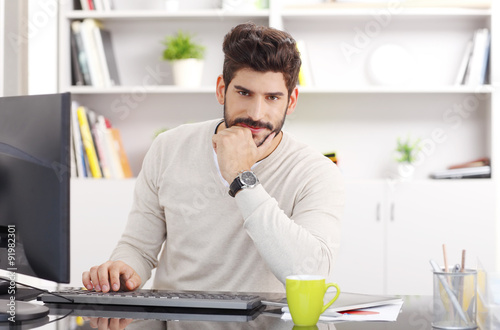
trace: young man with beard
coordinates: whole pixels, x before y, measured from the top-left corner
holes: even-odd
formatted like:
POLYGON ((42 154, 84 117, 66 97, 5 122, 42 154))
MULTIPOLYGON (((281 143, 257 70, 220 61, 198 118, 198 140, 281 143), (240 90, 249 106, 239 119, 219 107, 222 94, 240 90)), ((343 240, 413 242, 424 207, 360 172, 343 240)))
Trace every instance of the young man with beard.
POLYGON ((284 292, 285 277, 292 274, 320 274, 328 277, 332 271, 340 240, 340 223, 344 201, 343 183, 338 168, 328 159, 281 130, 286 116, 295 110, 298 97, 297 80, 301 63, 295 42, 289 33, 248 23, 236 26, 226 35, 223 43, 224 59, 223 74, 217 78, 216 94, 218 102, 224 107, 224 118, 200 123, 183 125, 162 134, 155 140, 144 160, 143 167, 137 179, 133 205, 124 234, 108 261, 83 273, 83 283, 87 288, 105 292, 118 289, 133 290, 150 278, 152 269, 157 267, 153 287, 159 289, 217 291, 284 292))

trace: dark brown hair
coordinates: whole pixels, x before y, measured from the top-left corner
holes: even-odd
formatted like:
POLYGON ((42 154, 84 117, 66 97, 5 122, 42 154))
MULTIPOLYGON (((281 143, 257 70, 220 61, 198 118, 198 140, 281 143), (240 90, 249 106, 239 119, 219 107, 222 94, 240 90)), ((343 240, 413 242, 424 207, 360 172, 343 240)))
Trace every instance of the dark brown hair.
POLYGON ((253 23, 246 23, 235 26, 224 38, 223 45, 224 58, 223 75, 226 90, 238 70, 248 68, 260 72, 279 72, 283 74, 289 97, 297 83, 301 62, 300 55, 297 49, 295 40, 286 32, 275 29, 270 27, 258 26, 253 23))

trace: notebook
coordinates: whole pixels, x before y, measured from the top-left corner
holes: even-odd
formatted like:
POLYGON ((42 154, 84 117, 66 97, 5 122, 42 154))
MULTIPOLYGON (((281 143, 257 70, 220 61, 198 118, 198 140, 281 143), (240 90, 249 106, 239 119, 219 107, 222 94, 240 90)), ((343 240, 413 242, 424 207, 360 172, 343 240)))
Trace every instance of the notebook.
MULTIPOLYGON (((341 292, 338 299, 329 307, 328 311, 343 311, 373 307, 397 303, 398 303, 404 300, 400 297, 396 296, 374 295, 355 293, 341 292)), ((284 294, 283 295, 265 296, 261 303, 268 306, 283 307, 287 306, 286 298, 284 294)), ((325 295, 325 302, 326 302, 333 298, 336 292, 331 293, 327 292, 325 295)))

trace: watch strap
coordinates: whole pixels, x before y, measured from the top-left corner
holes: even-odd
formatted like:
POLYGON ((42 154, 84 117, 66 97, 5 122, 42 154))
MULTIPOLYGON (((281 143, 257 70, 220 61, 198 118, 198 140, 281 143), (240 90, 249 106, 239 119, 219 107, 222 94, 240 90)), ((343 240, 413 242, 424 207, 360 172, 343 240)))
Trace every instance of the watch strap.
POLYGON ((239 174, 233 181, 230 185, 230 188, 228 192, 231 197, 235 197, 236 193, 240 191, 243 187, 243 185, 240 179, 239 174))

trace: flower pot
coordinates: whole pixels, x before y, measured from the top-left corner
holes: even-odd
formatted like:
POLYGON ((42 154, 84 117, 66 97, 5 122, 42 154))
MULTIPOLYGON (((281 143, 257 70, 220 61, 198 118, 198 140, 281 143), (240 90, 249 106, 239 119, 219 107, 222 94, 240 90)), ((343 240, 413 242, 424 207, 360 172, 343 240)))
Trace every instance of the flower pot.
POLYGON ((405 162, 403 162, 398 164, 398 174, 400 178, 401 181, 410 181, 413 179, 415 172, 415 165, 411 163, 405 162))
POLYGON ((203 60, 196 59, 185 59, 172 61, 172 66, 174 82, 175 86, 188 87, 199 87, 201 84, 201 79, 203 71, 203 60))

